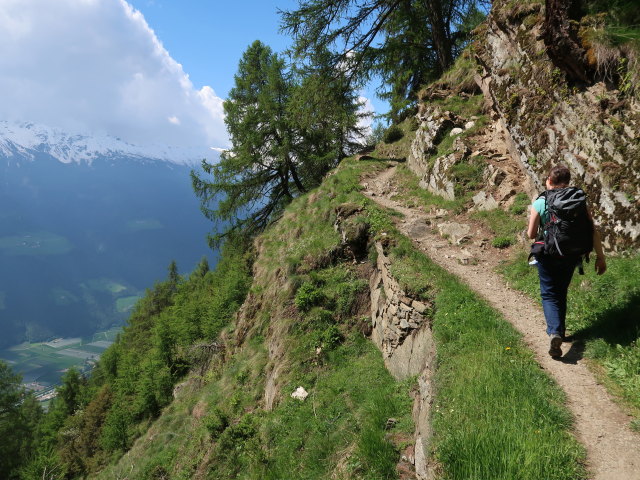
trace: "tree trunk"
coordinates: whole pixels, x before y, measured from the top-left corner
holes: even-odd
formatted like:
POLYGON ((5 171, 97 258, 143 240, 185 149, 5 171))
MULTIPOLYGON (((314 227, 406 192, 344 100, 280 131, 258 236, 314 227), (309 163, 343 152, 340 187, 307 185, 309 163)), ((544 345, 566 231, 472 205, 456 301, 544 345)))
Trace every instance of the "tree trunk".
MULTIPOLYGON (((566 73, 570 80, 585 83, 590 83, 590 78, 585 60, 585 51, 575 39, 571 29, 569 11, 572 5, 572 0, 545 0, 545 20, 543 30, 543 38, 550 57, 555 65, 566 73)), ((580 2, 580 0, 573 1, 580 2)))
POLYGON ((439 73, 443 73, 452 65, 452 45, 450 33, 444 19, 444 13, 441 0, 426 0, 427 9, 430 26, 433 45, 441 72, 439 73))

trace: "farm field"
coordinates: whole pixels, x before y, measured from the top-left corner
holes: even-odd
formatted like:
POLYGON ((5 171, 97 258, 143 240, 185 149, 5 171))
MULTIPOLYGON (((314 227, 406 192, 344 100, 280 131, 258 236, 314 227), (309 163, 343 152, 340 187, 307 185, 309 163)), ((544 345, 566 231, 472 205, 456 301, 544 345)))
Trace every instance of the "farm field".
POLYGON ((71 251, 73 247, 69 240, 62 236, 49 232, 32 232, 19 235, 0 237, 0 251, 6 255, 56 255, 65 254, 71 251))
POLYGON ((8 361, 14 371, 23 376, 23 382, 28 388, 38 391, 48 390, 55 386, 59 383, 60 378, 67 369, 74 367, 83 372, 89 371, 105 349, 109 347, 115 340, 121 330, 120 326, 106 331, 99 332, 88 338, 59 338, 47 342, 31 343, 26 342, 0 351, 0 358, 8 361))

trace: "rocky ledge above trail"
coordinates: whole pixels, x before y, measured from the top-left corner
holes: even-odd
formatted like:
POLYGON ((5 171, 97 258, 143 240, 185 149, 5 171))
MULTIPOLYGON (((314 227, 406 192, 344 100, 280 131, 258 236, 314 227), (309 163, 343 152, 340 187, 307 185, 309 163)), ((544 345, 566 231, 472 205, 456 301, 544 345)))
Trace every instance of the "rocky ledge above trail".
MULTIPOLYGON (((520 163, 538 189, 542 191, 546 174, 552 165, 563 162, 571 169, 574 183, 588 191, 596 220, 600 223, 606 247, 619 250, 639 246, 640 239, 640 102, 620 85, 624 78, 616 80, 613 75, 598 81, 606 65, 594 64, 594 79, 590 85, 571 84, 562 69, 555 65, 549 57, 543 39, 544 6, 537 4, 513 6, 513 2, 496 1, 490 15, 478 32, 478 40, 474 45, 474 53, 481 72, 475 77, 486 99, 493 118, 503 130, 511 156, 520 163)), ((614 68, 622 57, 630 69, 639 62, 637 58, 625 58, 628 53, 611 51, 610 68, 614 68)))

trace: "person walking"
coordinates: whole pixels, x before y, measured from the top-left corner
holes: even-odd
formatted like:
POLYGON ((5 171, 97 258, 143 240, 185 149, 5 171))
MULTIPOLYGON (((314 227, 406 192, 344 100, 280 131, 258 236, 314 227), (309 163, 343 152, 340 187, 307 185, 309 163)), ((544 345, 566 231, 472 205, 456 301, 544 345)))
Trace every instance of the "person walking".
MULTIPOLYGON (((562 344, 565 338, 565 325, 568 290, 575 268, 582 265, 582 259, 590 251, 592 245, 595 252, 595 270, 598 275, 605 273, 607 267, 600 236, 596 228, 591 213, 586 205, 583 191, 570 186, 571 174, 567 166, 559 165, 551 169, 546 180, 546 191, 537 198, 531 206, 527 234, 530 239, 544 239, 545 243, 538 242, 541 249, 535 255, 539 278, 542 304, 547 326, 546 331, 550 338, 549 355, 554 358, 560 358, 562 354, 562 344), (572 200, 575 205, 581 201, 584 209, 582 215, 586 215, 587 231, 571 232, 571 228, 557 227, 558 215, 550 211, 550 206, 569 205, 572 200), (584 238, 590 234, 592 238, 587 238, 587 246, 572 248, 572 243, 585 245, 584 238), (581 250, 587 250, 577 254, 581 250)), ((581 223, 579 218, 575 223, 581 223)))

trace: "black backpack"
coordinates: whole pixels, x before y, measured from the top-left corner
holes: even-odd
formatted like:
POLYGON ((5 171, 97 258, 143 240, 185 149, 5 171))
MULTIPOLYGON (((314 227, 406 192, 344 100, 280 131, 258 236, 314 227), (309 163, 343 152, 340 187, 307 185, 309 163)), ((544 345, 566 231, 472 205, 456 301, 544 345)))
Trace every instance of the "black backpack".
POLYGON ((586 196, 584 191, 575 187, 568 187, 544 191, 538 198, 544 197, 549 220, 541 229, 544 242, 544 254, 554 256, 587 256, 593 248, 593 224, 587 213, 586 196))

